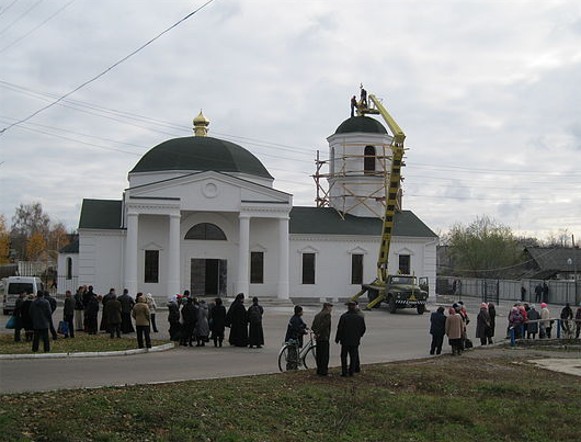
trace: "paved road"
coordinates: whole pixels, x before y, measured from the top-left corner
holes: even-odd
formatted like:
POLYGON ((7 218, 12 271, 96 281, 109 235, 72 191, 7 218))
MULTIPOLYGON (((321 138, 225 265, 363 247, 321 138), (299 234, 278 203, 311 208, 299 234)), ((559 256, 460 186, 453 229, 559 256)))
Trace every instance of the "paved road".
MULTIPOLYGON (((220 349, 212 346, 201 348, 176 348, 169 351, 118 357, 49 359, 0 360, 0 393, 12 393, 61 389, 168 382, 273 373, 278 371, 276 362, 278 351, 283 340, 287 322, 292 313, 292 307, 267 306, 265 310, 264 325, 266 344, 262 349, 249 349, 226 346, 220 349)), ((413 310, 403 310, 391 315, 382 308, 366 312, 367 332, 363 339, 360 351, 362 364, 413 359, 427 357, 430 342, 429 327, 429 313, 420 316, 413 310)), ((331 366, 340 366, 339 345, 331 344, 331 366)), ((305 307, 304 320, 310 325, 319 307, 305 307)), ((344 305, 336 305, 333 312, 333 337, 338 318, 345 310, 344 305)), ((475 306, 468 311, 474 320, 469 326, 469 337, 474 335, 477 310, 475 306)), ((158 325, 166 325, 166 312, 158 313, 158 325)), ((55 318, 60 316, 57 311, 55 318)))

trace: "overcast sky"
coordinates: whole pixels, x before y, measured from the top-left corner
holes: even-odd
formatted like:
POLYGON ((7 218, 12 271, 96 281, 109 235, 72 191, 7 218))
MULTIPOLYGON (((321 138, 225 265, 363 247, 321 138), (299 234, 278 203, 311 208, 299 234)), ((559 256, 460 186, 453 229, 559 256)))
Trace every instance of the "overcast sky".
POLYGON ((581 238, 581 5, 580 1, 472 1, 216 0, 98 79, 24 123, 11 126, 106 70, 205 3, 201 1, 155 0, 0 0, 0 126, 7 129, 0 137, 0 211, 10 223, 17 205, 39 201, 52 218, 76 229, 82 198, 119 199, 127 185, 127 173, 147 150, 170 138, 192 135, 192 120, 201 109, 211 122, 209 135, 238 143, 256 155, 275 178, 274 188, 294 194, 294 205, 313 205, 317 190, 312 178, 318 149, 324 159, 329 153, 326 139, 349 114, 349 100, 361 84, 382 100, 406 134, 407 158, 404 172, 404 208, 414 211, 434 232, 444 232, 455 223, 467 224, 484 214, 522 234, 543 237, 563 229, 581 238))

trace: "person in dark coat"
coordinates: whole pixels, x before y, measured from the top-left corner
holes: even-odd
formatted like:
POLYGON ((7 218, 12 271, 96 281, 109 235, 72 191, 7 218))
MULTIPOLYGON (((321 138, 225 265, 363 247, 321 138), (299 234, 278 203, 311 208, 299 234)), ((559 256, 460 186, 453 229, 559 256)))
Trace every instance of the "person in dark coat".
POLYGON ((576 326, 575 337, 578 340, 581 334, 581 303, 580 303, 576 311, 575 316, 575 322, 576 326))
POLYGON ((536 309, 536 305, 532 304, 527 314, 528 323, 527 326, 527 339, 535 339, 537 334, 539 330, 539 322, 535 322, 540 319, 540 313, 536 309))
POLYGON ((264 343, 264 337, 262 323, 262 317, 264 312, 263 307, 259 305, 257 297, 253 297, 252 304, 248 309, 247 314, 249 325, 249 346, 251 349, 254 345, 257 348, 261 348, 264 343))
POLYGON ((314 318, 311 328, 315 335, 316 343, 317 341, 316 353, 317 375, 322 376, 327 376, 328 370, 330 348, 331 320, 331 313, 333 305, 331 303, 325 302, 322 309, 314 318))
POLYGON ((87 308, 89 304, 89 303, 93 297, 96 297, 96 295, 93 290, 94 290, 93 286, 91 284, 83 294, 84 316, 84 329, 87 333, 88 331, 88 326, 87 321, 88 315, 87 308))
POLYGON ((32 351, 37 353, 39 346, 39 342, 41 338, 43 342, 44 352, 50 352, 49 328, 52 322, 52 313, 50 303, 45 297, 43 291, 38 290, 36 299, 32 303, 29 310, 32 321, 32 325, 34 330, 34 334, 32 346, 32 351))
POLYGON ((196 321, 197 315, 196 308, 194 304, 194 300, 190 297, 187 297, 185 303, 181 308, 182 322, 182 334, 180 342, 180 345, 193 347, 193 337, 196 321))
POLYGON ((541 284, 539 282, 535 287, 534 291, 535 293, 535 302, 540 303, 538 302, 542 302, 543 288, 541 284))
POLYGON ((221 298, 216 298, 214 307, 210 310, 210 319, 209 319, 213 342, 215 347, 221 347, 224 339, 225 326, 226 320, 226 309, 223 303, 221 298))
POLYGON ((22 327, 25 331, 25 341, 30 343, 33 339, 33 328, 32 319, 30 313, 30 308, 36 296, 32 293, 27 295, 22 304, 21 309, 21 313, 22 327))
POLYGON ((96 294, 93 293, 91 297, 85 310, 86 316, 86 323, 87 333, 90 335, 96 335, 98 330, 98 321, 99 305, 99 301, 96 294))
POLYGON ((105 307, 107 303, 108 302, 114 298, 116 298, 115 289, 110 287, 110 291, 103 297, 101 301, 103 314, 102 313, 101 321, 99 329, 101 331, 110 331, 110 329, 107 322, 108 317, 105 314, 105 307))
POLYGON ((571 333, 571 325, 570 323, 573 318, 573 312, 570 306, 570 303, 566 303, 565 307, 563 307, 562 312, 561 310, 560 316, 562 327, 564 331, 567 335, 571 333))
POLYGON ((132 317, 131 315, 135 302, 132 297, 128 294, 128 290, 124 289, 122 295, 118 299, 122 306, 122 315, 121 332, 125 334, 135 332, 132 321, 132 317))
POLYGON ((546 281, 544 281, 543 284, 542 291, 543 297, 542 301, 545 303, 549 303, 549 287, 546 281))
POLYGON ((121 335, 122 311, 122 307, 120 302, 117 298, 113 291, 108 301, 103 304, 103 315, 102 315, 105 319, 105 324, 112 340, 115 336, 120 339, 121 335))
POLYGON ((177 296, 173 296, 168 299, 168 314, 169 330, 170 340, 175 341, 179 341, 181 332, 180 313, 179 306, 177 302, 177 296))
POLYGON ((70 337, 74 339, 74 331, 75 333, 74 326, 74 299, 70 290, 66 290, 63 311, 63 320, 67 323, 68 329, 64 336, 66 338, 70 337))
POLYGON ((13 311, 13 315, 15 319, 14 332, 14 342, 21 342, 21 329, 23 328, 22 319, 22 306, 27 296, 27 292, 22 292, 16 300, 15 302, 15 306, 13 311))
POLYGON ((359 360, 359 349, 360 341, 366 330, 365 320, 363 316, 358 314, 356 310, 357 304, 353 301, 348 301, 346 305, 348 306, 348 310, 341 316, 338 324, 335 342, 341 344, 341 376, 353 376, 359 360), (347 363, 349 357, 349 367, 347 363))
POLYGON ((76 331, 84 331, 83 319, 84 321, 84 310, 83 297, 87 286, 80 286, 77 291, 74 297, 75 305, 74 309, 75 311, 74 315, 75 319, 75 325, 76 331))
POLYGON ((297 344, 290 347, 287 358, 286 365, 287 370, 294 370, 298 369, 298 362, 299 350, 303 345, 303 337, 307 332, 307 324, 302 320, 303 308, 299 305, 295 305, 294 310, 294 315, 290 318, 285 336, 285 342, 289 343, 293 342, 297 344))
POLYGON ((443 342, 445 334, 445 327, 446 317, 444 313, 445 309, 441 305, 436 311, 431 314, 430 319, 430 334, 432 335, 432 339, 430 351, 431 355, 437 354, 441 354, 443 342))
POLYGON ((493 342, 493 338, 495 334, 495 328, 496 310, 495 305, 492 303, 488 303, 488 311, 490 319, 490 325, 488 339, 488 344, 492 344, 493 342))
POLYGON ((477 317, 476 332, 476 338, 479 338, 481 345, 487 345, 488 341, 490 324, 490 317, 488 309, 488 304, 482 303, 477 317))
POLYGON ((247 312, 244 303, 244 293, 239 293, 229 308, 226 317, 226 326, 230 327, 229 340, 229 344, 239 347, 244 347, 248 346, 248 329, 247 312))
POLYGON ((47 300, 49 303, 51 310, 51 321, 49 329, 52 336, 53 340, 57 340, 58 336, 56 329, 54 326, 54 323, 52 319, 52 315, 56 311, 57 307, 57 302, 55 298, 51 295, 49 291, 44 291, 44 296, 47 300))

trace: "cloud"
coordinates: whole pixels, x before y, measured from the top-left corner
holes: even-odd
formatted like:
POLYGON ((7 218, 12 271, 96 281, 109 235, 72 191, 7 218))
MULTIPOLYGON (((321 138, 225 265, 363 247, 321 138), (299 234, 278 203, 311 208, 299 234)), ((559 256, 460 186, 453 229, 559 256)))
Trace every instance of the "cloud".
MULTIPOLYGON (((363 81, 368 91, 380 97, 408 136, 404 206, 415 211, 433 230, 444 230, 455 222, 470 222, 477 214, 488 213, 506 225, 543 236, 561 225, 573 232, 580 227, 577 196, 581 178, 575 167, 580 161, 579 89, 577 84, 581 71, 581 14, 575 1, 543 2, 452 2, 367 0, 362 2, 316 0, 303 3, 256 1, 216 1, 124 63, 70 98, 106 108, 98 111, 83 104, 78 111, 58 105, 0 137, 0 210, 9 220, 18 204, 40 199, 46 211, 76 227, 81 198, 120 198, 129 171, 145 151, 169 138, 191 135, 193 118, 201 108, 211 121, 210 134, 237 142, 254 153, 274 175, 276 188, 293 194, 296 204, 312 204, 316 190, 312 177, 317 150, 328 156, 326 139, 349 114, 349 98, 363 81)), ((97 9, 78 1, 29 37, 4 52, 1 80, 27 88, 19 93, 0 83, 1 124, 20 119, 47 103, 34 96, 39 91, 58 97, 105 69, 202 4, 155 0, 149 2, 101 0, 97 9)), ((43 3, 4 35, 11 42, 64 4, 65 0, 43 3)), ((0 28, 21 12, 17 5, 0 18, 0 28)))

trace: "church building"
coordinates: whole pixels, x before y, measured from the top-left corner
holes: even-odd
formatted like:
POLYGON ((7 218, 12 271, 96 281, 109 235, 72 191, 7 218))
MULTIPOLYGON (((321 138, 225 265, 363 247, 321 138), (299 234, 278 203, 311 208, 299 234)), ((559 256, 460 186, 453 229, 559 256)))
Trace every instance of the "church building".
MULTIPOLYGON (((391 136, 380 122, 367 116, 354 116, 344 121, 329 138, 327 189, 314 207, 293 206, 293 195, 273 188, 274 178, 257 157, 240 145, 208 136, 209 122, 201 112, 194 120, 194 135, 165 141, 149 150, 128 173, 128 186, 118 200, 83 199, 78 230, 78 247, 68 247, 59 254, 59 291, 74 290, 80 285, 93 285, 96 293, 106 293, 111 286, 119 292, 125 287, 133 297, 136 292, 150 292, 160 299, 189 290, 195 296, 213 296, 232 297, 241 292, 248 297, 335 299, 350 297, 359 291, 362 284, 375 280, 385 198, 385 179, 389 169, 391 136)), ((410 210, 400 210, 396 213, 389 257, 389 273, 407 273, 428 277, 431 289, 435 287, 437 235, 410 210)))

